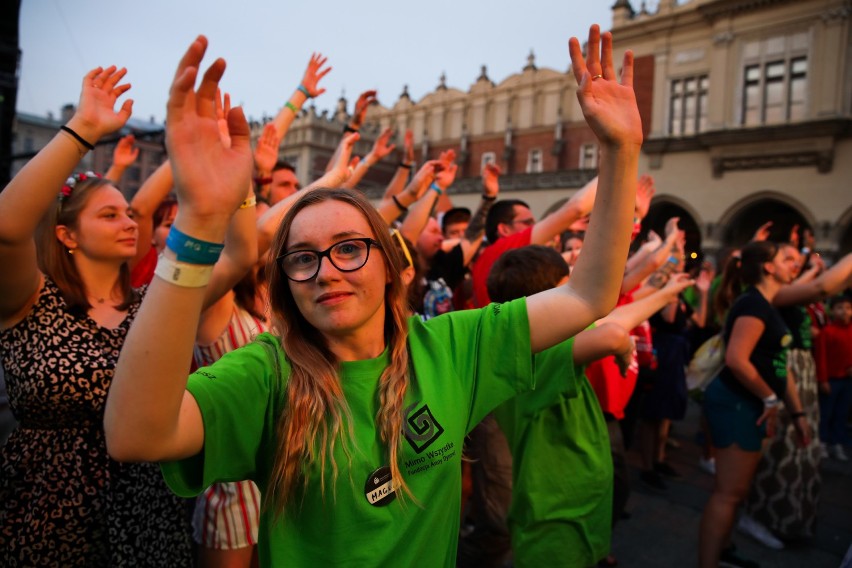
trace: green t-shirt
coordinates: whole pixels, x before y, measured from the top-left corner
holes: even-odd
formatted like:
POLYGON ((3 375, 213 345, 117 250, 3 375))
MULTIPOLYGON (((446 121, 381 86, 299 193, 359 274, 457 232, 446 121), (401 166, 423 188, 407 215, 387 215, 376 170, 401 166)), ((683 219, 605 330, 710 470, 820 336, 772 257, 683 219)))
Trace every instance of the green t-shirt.
POLYGON ((581 367, 573 364, 573 338, 534 356, 536 382, 541 388, 521 394, 499 406, 493 413, 506 436, 513 456, 513 495, 508 520, 511 532, 514 562, 517 567, 545 566, 585 567, 593 565, 609 552, 611 535, 613 468, 606 424, 596 397, 581 367))
MULTIPOLYGON (((481 310, 454 312, 423 322, 416 318, 409 319, 409 344, 413 370, 405 397, 404 434, 400 454, 402 474, 417 501, 385 498, 388 486, 387 453, 375 423, 379 404, 378 378, 390 359, 387 352, 375 359, 341 364, 341 385, 352 415, 355 443, 350 445, 351 463, 338 442, 333 455, 340 472, 335 486, 330 486, 331 466, 326 466, 326 491, 321 493, 319 465, 308 469, 309 486, 304 495, 297 494, 282 523, 267 510, 262 511, 258 548, 262 566, 350 565, 355 566, 454 566, 460 514, 462 444, 465 436, 492 408, 518 393, 533 388, 528 318, 524 299, 504 304, 493 304, 481 310)), ((275 427, 284 409, 284 385, 274 370, 274 349, 288 372, 286 360, 275 337, 263 333, 256 342, 230 353, 190 377, 187 387, 198 403, 204 420, 205 442, 202 454, 181 461, 161 464, 167 482, 178 495, 196 495, 213 482, 252 479, 265 494, 276 449, 275 427)))

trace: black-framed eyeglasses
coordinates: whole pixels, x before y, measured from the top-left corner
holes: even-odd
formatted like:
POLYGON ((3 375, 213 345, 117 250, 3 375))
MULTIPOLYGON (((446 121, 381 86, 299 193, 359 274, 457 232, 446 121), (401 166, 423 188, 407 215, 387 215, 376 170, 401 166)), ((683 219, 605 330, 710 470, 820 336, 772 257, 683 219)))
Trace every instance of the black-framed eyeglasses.
POLYGON ((354 238, 338 242, 323 251, 305 249, 291 251, 278 256, 277 259, 282 270, 289 279, 296 282, 303 282, 313 279, 318 274, 322 258, 327 257, 333 266, 341 272, 350 272, 357 271, 365 265, 369 258, 370 249, 374 246, 381 248, 380 243, 370 238, 354 238))

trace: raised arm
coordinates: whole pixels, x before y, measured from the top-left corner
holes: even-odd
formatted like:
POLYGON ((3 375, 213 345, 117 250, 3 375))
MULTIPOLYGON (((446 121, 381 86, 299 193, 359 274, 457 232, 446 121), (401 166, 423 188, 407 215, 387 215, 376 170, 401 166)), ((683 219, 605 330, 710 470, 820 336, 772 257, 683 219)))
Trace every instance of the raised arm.
POLYGON ((852 253, 849 253, 820 275, 807 282, 797 282, 782 287, 773 299, 773 306, 786 306, 807 304, 819 300, 827 298, 840 292, 846 288, 852 286, 852 253))
POLYGON ((392 129, 386 128, 379 136, 376 140, 370 152, 360 161, 349 179, 341 186, 347 188, 355 188, 370 168, 382 160, 394 150, 396 146, 389 142, 394 133, 392 129))
POLYGON ((84 77, 77 111, 65 126, 68 130, 60 130, 48 144, 24 166, 0 194, 0 310, 0 326, 4 326, 32 304, 40 285, 40 274, 37 264, 34 234, 40 221, 57 197, 64 182, 72 173, 79 162, 100 138, 121 128, 131 115, 132 101, 127 99, 117 112, 115 108, 117 99, 130 88, 130 84, 119 84, 127 71, 112 66, 105 69, 100 67, 91 71, 84 77))
POLYGON ((421 167, 402 192, 381 203, 377 209, 388 224, 392 223, 403 213, 407 213, 401 229, 402 234, 412 242, 416 242, 419 235, 425 226, 437 199, 437 193, 429 189, 444 165, 438 160, 432 160, 427 162, 421 167))
MULTIPOLYGON (((117 460, 163 461, 194 455, 202 449, 204 435, 203 424, 195 399, 186 392, 187 365, 191 355, 211 267, 177 260, 175 252, 166 248, 146 297, 130 330, 118 362, 106 406, 104 422, 108 452, 117 460)), ((173 228, 192 239, 213 245, 224 241, 231 217, 245 198, 252 165, 249 128, 241 108, 231 108, 226 118, 231 147, 224 146, 218 131, 215 100, 217 87, 225 68, 225 61, 219 58, 207 69, 196 92, 194 86, 207 45, 207 39, 199 35, 180 61, 168 98, 166 142, 174 172, 179 209, 173 228)))
POLYGON ((642 128, 633 88, 633 56, 631 50, 625 53, 620 84, 612 60, 612 36, 608 33, 601 35, 598 25, 593 25, 589 33, 587 59, 583 57, 579 41, 572 37, 569 43, 573 72, 579 84, 577 95, 586 120, 600 142, 601 158, 595 207, 585 239, 583 251, 567 284, 532 296, 527 301, 532 351, 538 352, 577 334, 595 320, 609 313, 617 299, 626 261, 634 211, 639 152, 642 142, 642 128))
POLYGON ((531 236, 531 244, 547 244, 555 237, 570 228, 572 224, 590 214, 596 201, 596 195, 598 188, 599 178, 595 177, 576 193, 558 209, 534 225, 531 236))
POLYGON ((413 135, 412 131, 409 129, 405 132, 403 148, 400 153, 400 160, 397 165, 395 173, 388 185, 383 196, 383 200, 389 200, 395 195, 399 194, 405 187, 409 180, 411 172, 415 162, 414 156, 413 135))
POLYGON ((113 160, 111 166, 104 176, 106 178, 117 184, 118 184, 127 168, 137 160, 139 153, 139 148, 134 146, 135 142, 135 137, 132 133, 121 138, 117 144, 113 152, 113 160))
POLYGON ((147 255, 152 247, 153 217, 158 206, 167 196, 173 186, 173 177, 170 163, 166 159, 145 181, 134 196, 130 203, 130 207, 133 212, 134 219, 138 225, 137 248, 136 256, 129 263, 131 268, 147 255))
POLYGON ((256 192, 258 196, 265 201, 269 200, 269 195, 271 187, 272 173, 274 167, 278 159, 280 140, 281 140, 277 133, 274 123, 270 122, 265 125, 255 147, 254 153, 256 192))
POLYGON ((300 84, 276 116, 273 121, 279 141, 284 138, 290 126, 304 104, 308 99, 317 97, 324 93, 325 89, 319 87, 319 82, 333 68, 325 66, 327 58, 318 53, 313 53, 304 74, 300 84))
POLYGON ((258 252, 262 256, 270 247, 276 231, 287 212, 298 199, 306 192, 316 188, 335 188, 340 187, 350 174, 348 165, 354 145, 360 137, 359 133, 348 133, 343 139, 339 147, 340 151, 335 154, 335 161, 327 172, 304 189, 294 193, 277 203, 262 215, 257 221, 257 228, 258 252))

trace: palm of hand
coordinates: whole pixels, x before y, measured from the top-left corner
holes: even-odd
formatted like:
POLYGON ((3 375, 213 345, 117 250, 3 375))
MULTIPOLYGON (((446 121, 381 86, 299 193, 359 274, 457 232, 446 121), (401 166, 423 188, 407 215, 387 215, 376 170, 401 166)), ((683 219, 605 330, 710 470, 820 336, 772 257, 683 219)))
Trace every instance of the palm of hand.
POLYGON ((626 145, 630 144, 641 145, 643 137, 642 132, 642 125, 634 92, 632 87, 618 84, 614 81, 596 80, 579 92, 579 101, 584 115, 590 127, 602 143, 617 145, 626 145))
POLYGON ((181 198, 181 206, 189 203, 197 214, 219 213, 223 210, 233 212, 245 197, 251 174, 252 160, 250 148, 246 146, 225 147, 221 140, 219 124, 216 118, 185 114, 176 121, 170 121, 167 130, 166 142, 172 161, 177 191, 181 198))

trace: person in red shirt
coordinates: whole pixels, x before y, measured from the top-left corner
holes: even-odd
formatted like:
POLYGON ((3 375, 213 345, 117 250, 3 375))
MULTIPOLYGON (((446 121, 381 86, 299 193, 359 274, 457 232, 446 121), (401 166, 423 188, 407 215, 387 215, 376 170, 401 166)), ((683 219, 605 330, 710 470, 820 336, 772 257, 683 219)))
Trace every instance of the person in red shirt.
POLYGON ((839 461, 849 461, 844 446, 848 446, 850 442, 846 426, 852 403, 852 299, 848 296, 839 296, 832 299, 830 306, 831 321, 816 338, 815 349, 820 394, 819 398, 820 414, 819 436, 823 444, 830 449, 830 454, 839 461))

